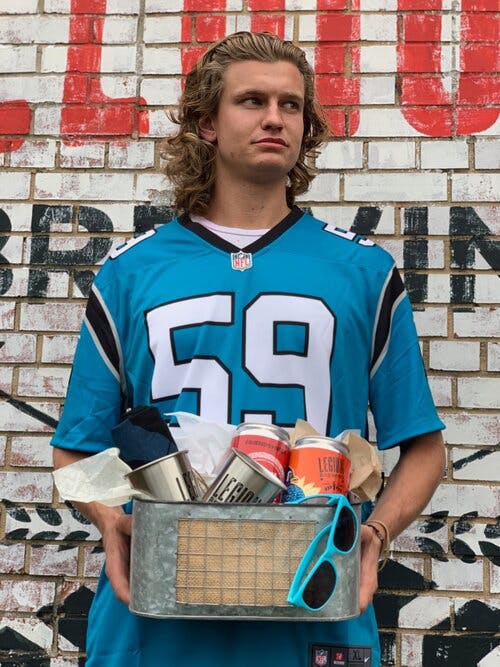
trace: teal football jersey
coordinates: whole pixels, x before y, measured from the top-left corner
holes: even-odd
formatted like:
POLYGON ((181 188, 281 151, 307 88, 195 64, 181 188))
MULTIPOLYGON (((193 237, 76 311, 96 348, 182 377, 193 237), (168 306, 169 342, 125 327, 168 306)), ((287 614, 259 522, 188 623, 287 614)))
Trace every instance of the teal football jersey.
MULTIPOLYGON (((379 449, 389 448, 414 436, 442 429, 429 389, 408 298, 391 256, 369 240, 316 219, 295 207, 288 216, 258 240, 241 251, 185 215, 130 241, 112 253, 96 277, 89 298, 62 417, 51 444, 94 454, 112 445, 111 431, 126 406, 156 405, 162 413, 187 410, 210 421, 237 424, 246 420, 293 426, 297 418, 306 419, 322 434, 333 436, 346 429, 357 429, 366 437, 368 407, 373 413, 379 449)), ((353 645, 371 647, 371 667, 381 664, 373 608, 357 619, 341 623, 153 620, 133 616, 115 597, 103 573, 90 614, 87 667, 195 667, 314 666, 314 653, 353 645)))

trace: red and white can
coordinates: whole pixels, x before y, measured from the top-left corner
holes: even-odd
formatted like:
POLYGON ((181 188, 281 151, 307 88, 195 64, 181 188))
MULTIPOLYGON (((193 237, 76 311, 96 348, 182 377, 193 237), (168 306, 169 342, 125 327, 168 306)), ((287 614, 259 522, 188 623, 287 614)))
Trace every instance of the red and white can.
POLYGON ((284 482, 290 456, 290 441, 287 431, 277 425, 253 423, 242 423, 236 428, 236 432, 231 441, 231 448, 241 451, 268 470, 280 480, 284 482))
POLYGON ((351 463, 347 446, 342 442, 331 438, 320 436, 309 436, 298 439, 291 451, 287 479, 287 490, 284 496, 284 502, 290 502, 306 496, 322 493, 330 493, 347 494, 349 486, 349 479, 351 463))

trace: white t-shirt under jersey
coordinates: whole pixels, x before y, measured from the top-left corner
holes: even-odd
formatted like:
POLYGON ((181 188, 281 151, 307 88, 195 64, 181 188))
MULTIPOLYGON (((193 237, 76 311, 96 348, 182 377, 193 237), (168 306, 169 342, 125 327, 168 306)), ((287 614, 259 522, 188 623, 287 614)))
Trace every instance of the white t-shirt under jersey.
POLYGON ((235 246, 239 248, 244 248, 257 240, 270 230, 266 229, 248 229, 223 226, 216 224, 202 216, 196 215, 191 215, 190 217, 192 221, 199 224, 235 246))

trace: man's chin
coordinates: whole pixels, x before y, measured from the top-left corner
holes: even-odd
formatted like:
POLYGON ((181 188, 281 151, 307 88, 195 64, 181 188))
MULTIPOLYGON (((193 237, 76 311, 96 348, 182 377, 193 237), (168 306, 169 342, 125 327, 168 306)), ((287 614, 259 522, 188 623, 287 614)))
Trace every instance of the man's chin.
POLYGON ((274 160, 265 160, 262 160, 257 163, 253 172, 255 178, 263 183, 278 182, 286 179, 289 172, 294 166, 284 165, 282 161, 274 160))

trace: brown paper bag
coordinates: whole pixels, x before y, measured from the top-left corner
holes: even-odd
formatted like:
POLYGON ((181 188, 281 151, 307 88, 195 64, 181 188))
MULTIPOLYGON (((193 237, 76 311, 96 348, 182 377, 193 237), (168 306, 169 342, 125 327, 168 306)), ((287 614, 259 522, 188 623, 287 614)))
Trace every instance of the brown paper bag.
POLYGON ((360 501, 373 500, 380 489, 382 482, 382 466, 376 450, 370 443, 355 433, 349 432, 342 440, 348 447, 351 460, 351 472, 349 485, 349 489, 359 497, 360 501))
POLYGON ((294 447, 297 440, 303 437, 314 436, 319 434, 306 420, 298 419, 295 424, 294 430, 290 432, 290 445, 292 449, 294 447))
MULTIPOLYGON (((369 442, 354 432, 348 432, 342 440, 348 448, 351 461, 351 468, 349 484, 349 490, 358 496, 360 501, 373 500, 380 489, 382 482, 382 466, 376 450, 369 442)), ((295 428, 290 434, 291 447, 294 447, 297 440, 302 437, 320 435, 306 420, 298 419, 295 424, 295 428)))

